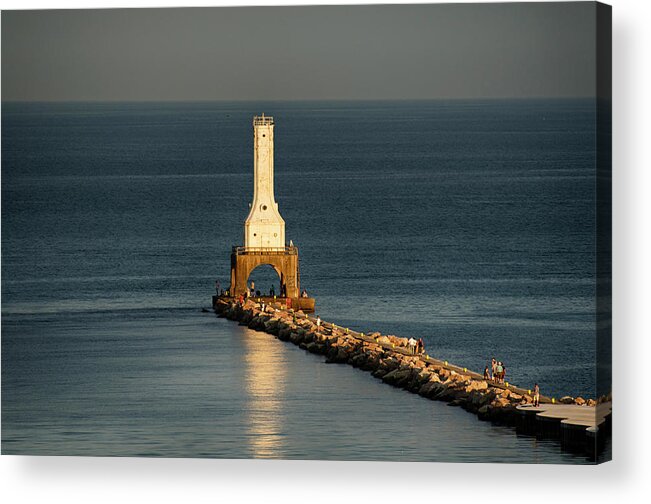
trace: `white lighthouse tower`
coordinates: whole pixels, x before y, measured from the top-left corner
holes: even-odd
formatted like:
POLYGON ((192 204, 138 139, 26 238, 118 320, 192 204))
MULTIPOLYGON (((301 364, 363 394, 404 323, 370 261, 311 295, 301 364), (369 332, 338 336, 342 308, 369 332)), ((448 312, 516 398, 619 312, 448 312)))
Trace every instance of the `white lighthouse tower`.
POLYGON ((274 192, 274 124, 273 117, 263 115, 255 116, 253 120, 254 132, 254 193, 250 211, 245 222, 244 245, 246 249, 285 250, 285 223, 278 210, 278 205, 275 201, 274 192))
POLYGON ((231 255, 231 276, 230 287, 226 296, 213 296, 213 305, 224 297, 232 301, 247 297, 250 293, 248 282, 251 274, 258 266, 269 265, 278 273, 280 284, 279 296, 270 294, 274 302, 283 302, 287 307, 306 312, 314 312, 315 299, 308 296, 306 291, 300 291, 299 249, 290 240, 289 247, 285 242, 285 223, 278 210, 274 195, 274 119, 263 114, 253 118, 254 136, 254 193, 250 211, 244 223, 244 246, 233 245, 231 255))

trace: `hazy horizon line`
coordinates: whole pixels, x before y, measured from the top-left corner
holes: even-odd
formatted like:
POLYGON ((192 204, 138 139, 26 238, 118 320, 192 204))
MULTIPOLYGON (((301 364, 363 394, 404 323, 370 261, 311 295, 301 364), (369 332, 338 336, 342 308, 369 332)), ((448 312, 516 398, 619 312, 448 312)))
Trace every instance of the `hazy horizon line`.
POLYGON ((511 100, 565 100, 588 99, 602 99, 596 94, 591 95, 543 96, 542 95, 525 97, 521 96, 477 97, 446 97, 424 98, 299 98, 295 99, 281 98, 267 98, 243 99, 239 98, 197 99, 83 99, 61 100, 29 100, 1 99, 0 103, 4 104, 17 103, 139 103, 214 103, 227 102, 231 103, 262 102, 373 102, 442 101, 488 101, 511 100))

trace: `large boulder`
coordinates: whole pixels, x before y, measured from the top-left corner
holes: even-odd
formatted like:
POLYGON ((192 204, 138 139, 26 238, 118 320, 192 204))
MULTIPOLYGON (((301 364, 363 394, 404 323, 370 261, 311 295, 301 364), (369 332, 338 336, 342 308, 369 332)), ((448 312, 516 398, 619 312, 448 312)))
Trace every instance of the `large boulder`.
POLYGON ((440 382, 433 381, 429 381, 421 385, 421 386, 418 391, 418 394, 424 397, 428 397, 432 389, 435 385, 435 384, 440 382))
POLYGON ((425 380, 420 377, 421 369, 415 367, 412 368, 408 378, 397 384, 413 392, 417 392, 420 387, 425 380))
POLYGON ((407 368, 406 369, 401 367, 390 372, 383 376, 382 379, 384 382, 393 385, 398 385, 398 383, 404 380, 409 379, 411 373, 411 369, 407 368))
POLYGON ((337 353, 335 358, 335 362, 340 363, 347 363, 350 356, 348 351, 345 349, 340 347, 337 349, 337 353))
POLYGON ((440 382, 431 382, 431 385, 429 385, 427 392, 424 396, 430 399, 438 399, 439 395, 443 393, 447 390, 447 386, 440 382))
POLYGON ((317 344, 314 342, 311 342, 307 343, 305 348, 308 352, 313 353, 319 353, 317 344))
POLYGON ((488 384, 486 381, 480 380, 473 380, 465 387, 465 391, 468 393, 479 390, 484 390, 488 389, 488 384))
POLYGON ((354 355, 353 355, 351 359, 351 364, 355 367, 359 368, 365 365, 367 361, 368 358, 366 354, 362 353, 358 353, 354 355))
POLYGON ((372 371, 378 368, 380 364, 380 357, 378 353, 374 352, 369 352, 365 354, 366 356, 366 360, 360 368, 367 371, 372 371))
POLYGON ((574 401, 575 404, 580 406, 585 405, 586 401, 581 397, 576 397, 574 401))
POLYGON ((391 371, 400 367, 401 366, 401 362, 399 360, 392 356, 389 357, 383 360, 383 365, 384 365, 391 371))
POLYGON ((511 392, 509 396, 510 401, 513 403, 514 403, 522 401, 523 397, 523 396, 514 392, 511 392))
POLYGON ((291 339, 291 335, 295 335, 297 333, 292 333, 290 329, 288 328, 282 328, 277 331, 277 335, 279 340, 284 341, 288 341, 291 339))
POLYGON ((503 397, 497 397, 489 404, 494 408, 502 408, 510 405, 510 402, 507 398, 503 397))
POLYGON ((441 383, 436 386, 436 389, 438 389, 438 393, 432 397, 438 400, 448 401, 456 398, 457 392, 452 385, 452 383, 441 383))
POLYGON ((510 396, 511 392, 509 389, 502 389, 499 394, 501 397, 506 399, 507 398, 510 396))
POLYGON ((257 329, 260 321, 260 317, 259 316, 255 316, 257 317, 254 317, 249 321, 248 326, 251 329, 257 329))
MULTIPOLYGON (((296 345, 299 345, 302 341, 303 339, 301 335, 297 332, 291 332, 289 336, 290 341, 296 345)), ((280 339, 280 334, 284 331, 289 331, 289 329, 284 329, 279 332, 279 337, 280 339)))
POLYGON ((265 323, 265 331, 269 333, 276 334, 277 334, 278 330, 279 319, 275 317, 265 323))
POLYGON ((380 379, 389 372, 386 368, 380 367, 371 372, 372 376, 373 376, 380 379))
POLYGON ((416 381, 419 387, 426 383, 431 379, 429 378, 433 375, 428 370, 421 368, 415 368, 415 369, 419 370, 416 376, 416 381))

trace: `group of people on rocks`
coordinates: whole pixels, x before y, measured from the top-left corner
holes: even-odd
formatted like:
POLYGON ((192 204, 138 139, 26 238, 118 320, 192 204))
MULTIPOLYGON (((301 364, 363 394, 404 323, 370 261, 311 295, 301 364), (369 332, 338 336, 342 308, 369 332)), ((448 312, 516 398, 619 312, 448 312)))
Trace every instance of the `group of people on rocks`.
POLYGON ((424 353, 424 343, 422 337, 417 340, 416 340, 412 337, 407 341, 408 345, 407 345, 411 354, 420 354, 424 353))
MULTIPOLYGON (((503 384, 505 383, 506 367, 502 361, 498 361, 493 357, 489 366, 487 365, 484 370, 484 380, 488 381, 492 381, 496 383, 503 384)), ((533 390, 533 406, 538 408, 540 399, 540 389, 538 383, 535 382, 533 390)))
POLYGON ((493 357, 491 361, 490 366, 486 366, 484 372, 484 380, 490 380, 496 383, 505 384, 506 368, 503 362, 497 360, 493 357))

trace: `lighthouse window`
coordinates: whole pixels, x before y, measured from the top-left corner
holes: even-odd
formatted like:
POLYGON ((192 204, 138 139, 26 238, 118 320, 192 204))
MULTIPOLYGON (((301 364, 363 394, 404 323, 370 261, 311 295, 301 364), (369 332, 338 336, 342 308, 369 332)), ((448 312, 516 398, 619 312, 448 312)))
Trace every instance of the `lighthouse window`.
POLYGON ((262 205, 262 210, 264 210, 262 211, 267 210, 267 206, 266 205, 262 205))
POLYGON ((262 137, 265 137, 267 135, 263 134, 262 137))
POLYGON ((257 233, 254 233, 253 237, 254 235, 254 237, 257 236, 257 233))

